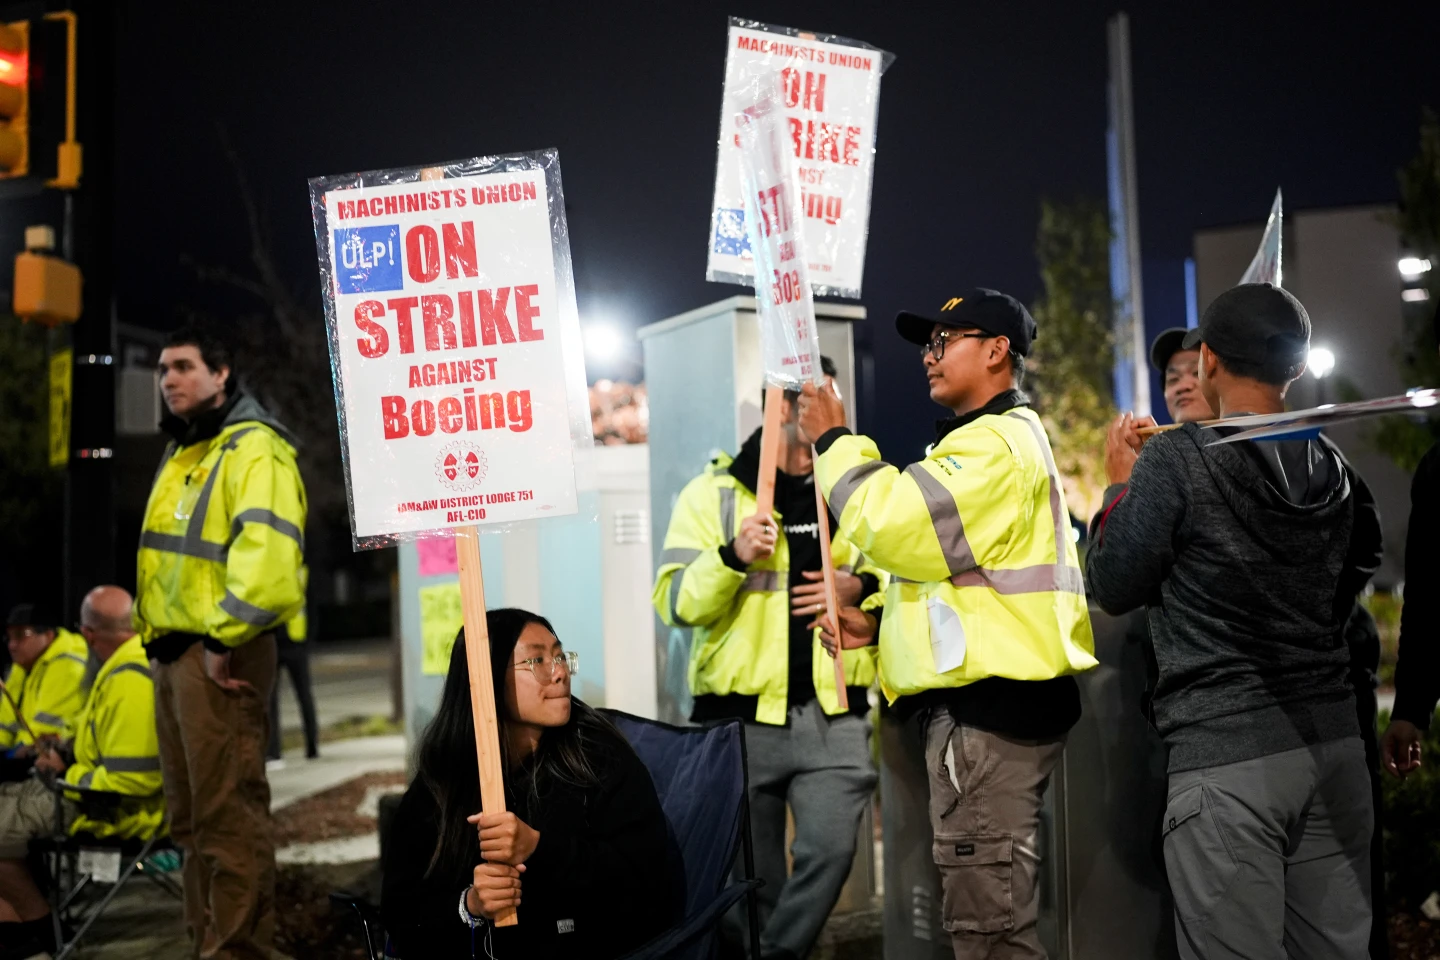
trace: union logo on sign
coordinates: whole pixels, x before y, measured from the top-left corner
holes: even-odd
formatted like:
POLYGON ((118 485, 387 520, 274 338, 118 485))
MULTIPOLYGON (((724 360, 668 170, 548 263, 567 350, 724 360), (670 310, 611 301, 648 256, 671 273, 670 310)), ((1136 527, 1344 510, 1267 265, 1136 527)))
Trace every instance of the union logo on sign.
POLYGON ((477 488, 483 481, 488 471, 488 463, 484 452, 476 445, 467 441, 457 441, 442 448, 436 458, 435 473, 440 482, 452 490, 463 491, 477 488))

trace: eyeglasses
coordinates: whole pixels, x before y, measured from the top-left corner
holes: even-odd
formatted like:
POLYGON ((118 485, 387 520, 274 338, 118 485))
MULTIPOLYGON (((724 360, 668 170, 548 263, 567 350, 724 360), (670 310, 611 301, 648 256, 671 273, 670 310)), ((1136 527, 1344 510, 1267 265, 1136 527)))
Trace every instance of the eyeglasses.
POLYGON ((942 330, 934 335, 927 343, 922 346, 922 358, 927 355, 933 355, 937 362, 943 359, 946 343, 951 340, 958 340, 970 338, 983 339, 989 339, 995 336, 986 332, 970 333, 959 333, 952 330, 942 330))
POLYGON ((578 673, 578 652, 565 651, 550 657, 537 657, 525 659, 514 664, 516 669, 527 665, 538 684, 543 686, 551 684, 557 680, 562 664, 567 676, 572 676, 578 673), (542 668, 542 664, 549 664, 548 675, 542 668))

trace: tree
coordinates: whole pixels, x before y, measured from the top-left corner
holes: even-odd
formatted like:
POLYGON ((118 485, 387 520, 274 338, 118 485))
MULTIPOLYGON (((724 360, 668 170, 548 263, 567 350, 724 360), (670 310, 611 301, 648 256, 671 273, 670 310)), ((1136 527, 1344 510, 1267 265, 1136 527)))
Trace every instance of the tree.
POLYGON ((1094 198, 1079 198, 1066 204, 1042 200, 1035 250, 1045 291, 1032 308, 1039 330, 1028 364, 1027 389, 1048 432, 1071 509, 1086 519, 1100 507, 1105 487, 1104 442, 1108 425, 1116 415, 1113 388, 1115 338, 1113 328, 1114 305, 1109 282, 1109 246, 1111 235, 1107 208, 1094 198))
MULTIPOLYGON (((1405 383, 1414 386, 1440 386, 1440 352, 1437 348, 1437 306, 1440 302, 1440 120, 1432 109, 1422 110, 1418 154, 1399 170, 1400 210, 1395 222, 1408 253, 1431 261, 1434 267, 1424 275, 1429 296, 1426 301, 1405 303, 1405 340, 1395 349, 1395 359, 1405 383)), ((1440 438, 1440 425, 1433 419, 1420 420, 1389 416, 1380 423, 1370 438, 1375 447, 1407 471, 1413 471, 1423 454, 1440 438)))
POLYGON ((60 601, 58 587, 63 549, 60 534, 62 528, 64 471, 51 468, 48 461, 49 379, 45 329, 5 314, 0 315, 0 581, 0 604, 26 600, 60 601))

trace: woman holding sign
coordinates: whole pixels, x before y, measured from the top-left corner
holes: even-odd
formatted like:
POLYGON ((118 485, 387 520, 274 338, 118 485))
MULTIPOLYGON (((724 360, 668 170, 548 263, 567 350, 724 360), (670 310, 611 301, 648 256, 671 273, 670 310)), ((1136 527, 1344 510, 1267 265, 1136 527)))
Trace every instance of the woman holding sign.
POLYGON ((683 888, 664 867, 669 861, 666 823, 650 775, 622 735, 602 716, 570 694, 575 655, 565 653, 548 620, 520 609, 499 609, 486 614, 504 767, 507 813, 482 815, 464 631, 455 642, 441 703, 420 744, 417 773, 398 810, 386 848, 383 897, 384 919, 400 958, 485 958, 616 957, 648 941, 678 918, 683 888), (490 920, 509 908, 518 908, 519 925, 493 929, 490 920))

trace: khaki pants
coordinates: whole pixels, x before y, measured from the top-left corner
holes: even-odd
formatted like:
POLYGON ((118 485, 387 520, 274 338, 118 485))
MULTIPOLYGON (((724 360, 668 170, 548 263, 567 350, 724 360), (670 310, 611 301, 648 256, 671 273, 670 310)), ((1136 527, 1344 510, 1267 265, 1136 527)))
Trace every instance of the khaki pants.
POLYGON ((973 727, 955 724, 947 710, 933 710, 926 724, 926 759, 930 788, 930 816, 934 837, 933 858, 940 872, 943 892, 943 927, 951 934, 956 960, 1044 960, 1046 955, 1036 933, 1038 914, 1039 821, 1044 790, 1063 750, 1063 739, 1047 741, 1018 741, 973 727))
MULTIPOLYGON (((56 829, 56 801, 54 793, 42 782, 32 779, 21 782, 0 783, 0 859, 26 859, 29 841, 53 836, 56 829)), ((75 820, 78 812, 77 805, 67 798, 61 801, 66 827, 75 820)))
POLYGON ((277 669, 274 635, 266 634, 234 650, 230 674, 253 685, 254 692, 226 693, 205 674, 203 645, 196 643, 173 664, 154 664, 157 727, 171 837, 184 851, 185 916, 195 958, 229 960, 270 960, 275 928, 275 866, 269 788, 263 763, 268 735, 267 704, 277 669))

